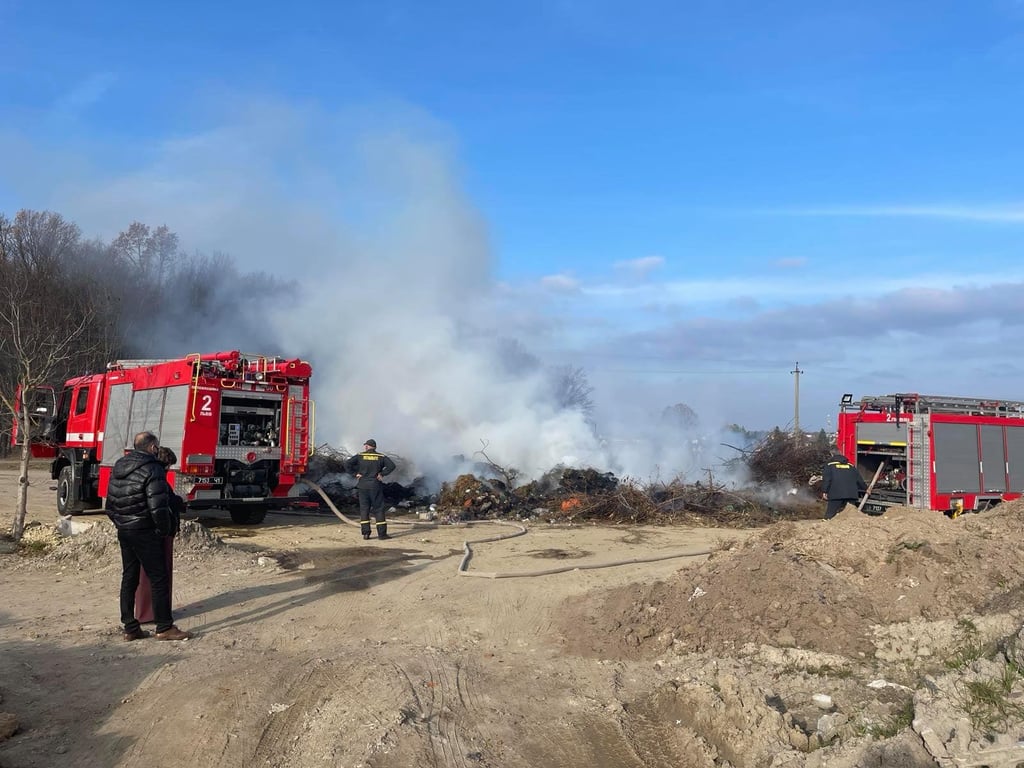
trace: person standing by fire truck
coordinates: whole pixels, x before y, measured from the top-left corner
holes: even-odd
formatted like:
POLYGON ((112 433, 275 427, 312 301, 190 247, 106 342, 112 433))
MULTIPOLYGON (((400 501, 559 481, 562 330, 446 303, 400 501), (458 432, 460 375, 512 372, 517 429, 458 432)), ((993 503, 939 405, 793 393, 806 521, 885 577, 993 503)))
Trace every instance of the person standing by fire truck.
MULTIPOLYGON (((164 538, 168 583, 168 590, 173 607, 173 545, 174 539, 180 532, 180 522, 186 511, 186 505, 183 499, 174 492, 172 487, 169 497, 169 504, 172 514, 173 534, 164 538)), ((135 614, 140 623, 154 622, 155 618, 152 603, 152 588, 148 577, 143 567, 140 574, 139 584, 135 594, 135 614)), ((168 470, 177 462, 177 456, 173 450, 161 444, 156 455, 158 461, 168 470)))
POLYGON ((824 469, 822 484, 822 498, 828 500, 825 516, 826 520, 832 519, 849 503, 857 505, 860 491, 866 491, 867 485, 857 469, 842 453, 835 451, 824 469))
POLYGON ((370 514, 372 510, 375 519, 378 539, 385 540, 389 538, 385 516, 382 478, 395 471, 396 465, 391 458, 378 452, 375 440, 371 438, 365 441, 362 452, 349 458, 346 464, 346 470, 357 478, 357 489, 360 512, 360 525, 363 539, 369 539, 371 531, 370 522, 370 514))
POLYGON ((146 571, 151 584, 157 640, 185 640, 192 636, 173 625, 173 620, 164 539, 175 534, 175 520, 170 504, 171 489, 166 479, 166 469, 157 458, 160 446, 158 437, 149 431, 136 434, 133 450, 116 461, 112 469, 107 492, 106 510, 117 530, 123 568, 120 592, 120 611, 125 640, 132 641, 148 637, 135 615, 135 594, 140 578, 140 567, 146 571))

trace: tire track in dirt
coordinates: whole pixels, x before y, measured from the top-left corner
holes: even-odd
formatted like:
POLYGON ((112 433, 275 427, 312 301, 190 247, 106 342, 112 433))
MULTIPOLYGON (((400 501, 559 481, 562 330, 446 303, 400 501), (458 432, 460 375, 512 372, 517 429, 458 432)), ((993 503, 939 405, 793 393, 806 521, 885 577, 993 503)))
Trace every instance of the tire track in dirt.
MULTIPOLYGON (((299 740, 321 716, 325 707, 343 683, 334 666, 320 659, 315 659, 307 665, 307 670, 290 679, 286 689, 275 695, 278 700, 274 702, 257 738, 252 758, 258 764, 283 766, 286 758, 298 758, 305 749, 299 740)), ((303 759, 298 764, 306 764, 303 759)))
POLYGON ((484 594, 484 603, 488 618, 488 630, 494 641, 520 646, 536 643, 538 639, 550 635, 553 626, 551 616, 544 601, 537 599, 535 591, 543 589, 543 583, 535 580, 518 584, 507 584, 497 585, 484 594), (524 589, 527 584, 531 589, 524 589))
MULTIPOLYGON (((407 703, 403 708, 404 724, 411 724, 423 739, 422 752, 426 762, 418 763, 435 768, 466 768, 480 765, 476 744, 479 740, 472 722, 474 709, 478 704, 478 697, 475 691, 475 672, 472 663, 462 656, 448 656, 438 651, 431 651, 418 658, 423 668, 394 662, 393 667, 398 677, 404 681, 407 703), (476 758, 471 763, 467 755, 472 755, 476 758)), ((382 768, 389 763, 380 762, 382 768)))
POLYGON ((246 766, 246 756, 251 754, 245 727, 252 704, 248 686, 240 683, 241 676, 230 672, 209 676, 198 674, 185 659, 180 665, 163 667, 142 683, 100 732, 116 734, 125 751, 119 763, 126 766, 162 764, 153 756, 173 754, 185 764, 199 765, 210 762, 212 752, 216 755, 216 763, 227 768, 246 766), (200 714, 215 711, 235 713, 235 722, 244 725, 225 728, 221 719, 200 714), (190 736, 186 741, 180 737, 186 732, 190 736))

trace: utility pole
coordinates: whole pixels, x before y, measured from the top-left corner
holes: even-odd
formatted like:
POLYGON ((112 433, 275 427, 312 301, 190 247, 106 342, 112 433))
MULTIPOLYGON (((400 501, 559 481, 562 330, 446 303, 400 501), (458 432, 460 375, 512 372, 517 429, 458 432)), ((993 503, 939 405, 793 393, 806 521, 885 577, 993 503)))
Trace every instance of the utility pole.
POLYGON ((794 435, 799 439, 800 435, 799 414, 799 382, 800 376, 803 372, 799 367, 799 363, 796 361, 794 370, 790 372, 795 376, 794 411, 794 435))

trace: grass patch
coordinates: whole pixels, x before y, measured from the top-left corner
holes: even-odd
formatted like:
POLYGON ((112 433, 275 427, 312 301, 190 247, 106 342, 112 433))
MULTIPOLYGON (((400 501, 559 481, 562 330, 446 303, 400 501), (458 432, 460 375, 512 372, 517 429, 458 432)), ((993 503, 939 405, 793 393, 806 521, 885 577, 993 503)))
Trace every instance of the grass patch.
POLYGON ((882 739, 891 738, 912 725, 914 717, 914 701, 911 695, 904 702, 900 709, 893 713, 879 724, 871 727, 868 732, 876 738, 882 739))
POLYGON ((806 670, 807 673, 815 676, 836 679, 849 679, 853 677, 854 673, 852 669, 841 667, 835 667, 829 664, 825 664, 818 667, 807 667, 806 670))
POLYGON ((964 683, 961 697, 960 706, 970 719, 973 727, 986 731, 989 735, 1007 732, 1010 727, 1024 720, 1024 703, 1013 698, 1013 689, 1017 682, 1022 679, 1022 668, 1014 662, 1007 662, 998 676, 985 680, 977 680, 964 683))
POLYGON ((957 628, 961 630, 962 632, 976 635, 978 631, 976 624, 970 619, 965 617, 962 617, 957 620, 957 628))
POLYGON ((987 646, 978 639, 978 628, 970 618, 961 618, 957 620, 958 641, 951 655, 944 659, 943 663, 946 668, 952 670, 957 670, 965 668, 978 659, 988 656, 995 650, 987 646))
POLYGON ((886 563, 891 564, 895 562, 899 554, 905 551, 917 551, 927 546, 928 542, 924 540, 904 540, 896 543, 889 552, 886 558, 886 563))
POLYGON ((18 545, 18 554, 28 557, 36 557, 45 555, 52 549, 52 545, 48 542, 40 540, 23 540, 18 545))
POLYGON ((914 703, 913 696, 907 696, 899 708, 880 722, 871 722, 863 723, 853 729, 858 736, 867 735, 877 739, 887 739, 895 736, 905 729, 911 727, 914 717, 914 703))

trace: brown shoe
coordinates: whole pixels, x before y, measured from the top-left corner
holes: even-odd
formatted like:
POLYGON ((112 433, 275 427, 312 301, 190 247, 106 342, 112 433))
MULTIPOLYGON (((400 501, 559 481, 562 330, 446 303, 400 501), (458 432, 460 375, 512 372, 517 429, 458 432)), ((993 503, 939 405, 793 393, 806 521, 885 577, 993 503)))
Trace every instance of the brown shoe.
POLYGON ((156 633, 156 640, 172 641, 185 640, 192 638, 191 633, 183 631, 173 625, 170 628, 164 631, 156 633))
POLYGON ((123 636, 125 641, 133 641, 143 639, 150 637, 150 632, 137 627, 134 631, 126 631, 123 636))

